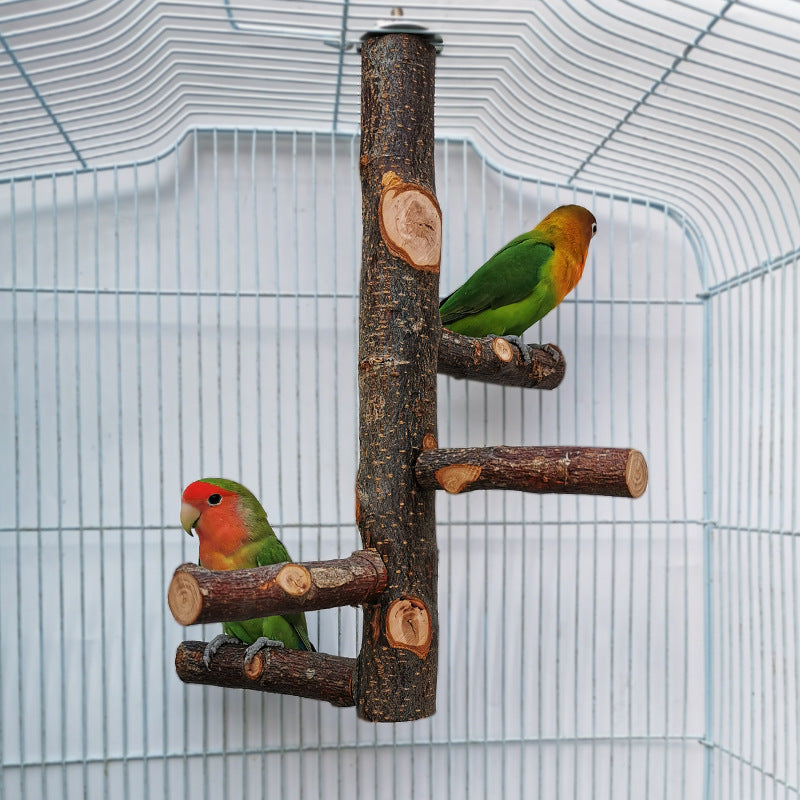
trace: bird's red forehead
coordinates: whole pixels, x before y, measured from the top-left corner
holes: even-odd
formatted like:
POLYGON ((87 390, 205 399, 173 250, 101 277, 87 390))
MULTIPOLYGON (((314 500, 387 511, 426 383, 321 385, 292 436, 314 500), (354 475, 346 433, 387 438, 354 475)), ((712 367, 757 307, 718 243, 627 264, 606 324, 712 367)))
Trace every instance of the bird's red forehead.
POLYGON ((212 494, 221 494, 223 497, 236 495, 235 493, 209 482, 198 480, 188 485, 185 489, 183 493, 182 499, 186 502, 193 504, 205 503, 212 494))

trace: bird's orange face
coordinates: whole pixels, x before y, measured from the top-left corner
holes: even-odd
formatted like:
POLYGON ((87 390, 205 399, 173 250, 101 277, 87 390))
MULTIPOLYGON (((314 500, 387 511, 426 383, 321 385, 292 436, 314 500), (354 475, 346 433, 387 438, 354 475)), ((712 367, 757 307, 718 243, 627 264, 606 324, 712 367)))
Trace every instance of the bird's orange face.
POLYGON ((554 281, 560 302, 567 293, 573 289, 582 276, 587 258, 590 241, 597 234, 597 223, 593 214, 584 207, 577 205, 565 205, 554 209, 535 227, 552 245, 559 258, 559 266, 554 272, 554 281))
POLYGON ((236 493, 225 489, 214 484, 198 480, 187 486, 183 493, 180 516, 181 524, 185 531, 191 535, 192 528, 197 529, 198 535, 202 535, 204 529, 229 516, 235 509, 236 493))
POLYGON ((201 481, 196 481, 185 488, 182 498, 180 517, 182 526, 190 536, 193 528, 197 533, 199 541, 199 562, 208 569, 230 569, 242 565, 237 562, 243 543, 248 539, 248 530, 240 512, 239 504, 240 498, 238 494, 212 483, 201 481))
POLYGON ((567 237, 571 245, 583 250, 587 250, 591 240, 597 232, 597 221, 593 214, 587 209, 579 205, 571 204, 561 206, 555 209, 542 220, 536 228, 540 230, 552 230, 556 238, 567 237))

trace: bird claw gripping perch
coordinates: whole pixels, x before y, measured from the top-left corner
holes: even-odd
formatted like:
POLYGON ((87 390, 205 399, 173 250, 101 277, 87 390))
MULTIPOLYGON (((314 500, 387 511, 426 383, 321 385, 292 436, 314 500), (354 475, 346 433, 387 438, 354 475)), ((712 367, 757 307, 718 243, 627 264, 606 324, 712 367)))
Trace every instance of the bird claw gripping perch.
POLYGON ((278 640, 273 640, 263 636, 257 639, 254 643, 249 646, 245 652, 244 663, 245 669, 249 666, 256 654, 262 649, 266 647, 275 648, 284 648, 284 643, 278 640))
POLYGON ((241 641, 236 637, 225 634, 219 634, 209 641, 205 648, 203 655, 203 660, 207 669, 210 668, 212 658, 224 644, 241 644, 241 641))

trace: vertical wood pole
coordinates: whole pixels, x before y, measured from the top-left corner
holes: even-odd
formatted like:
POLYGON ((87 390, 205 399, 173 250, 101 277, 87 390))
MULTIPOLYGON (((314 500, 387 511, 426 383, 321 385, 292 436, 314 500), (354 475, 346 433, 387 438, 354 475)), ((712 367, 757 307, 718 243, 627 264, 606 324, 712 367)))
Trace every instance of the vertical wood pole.
POLYGON ((362 48, 361 178, 362 182, 363 234, 359 331, 359 464, 356 482, 356 517, 364 546, 377 548, 388 569, 387 589, 377 602, 364 605, 363 639, 353 678, 353 692, 360 718, 376 721, 409 721, 434 714, 438 657, 437 562, 434 491, 417 486, 413 466, 423 447, 435 446, 437 355, 441 332, 438 297, 441 216, 434 194, 434 47, 425 37, 398 32, 366 38, 362 48))

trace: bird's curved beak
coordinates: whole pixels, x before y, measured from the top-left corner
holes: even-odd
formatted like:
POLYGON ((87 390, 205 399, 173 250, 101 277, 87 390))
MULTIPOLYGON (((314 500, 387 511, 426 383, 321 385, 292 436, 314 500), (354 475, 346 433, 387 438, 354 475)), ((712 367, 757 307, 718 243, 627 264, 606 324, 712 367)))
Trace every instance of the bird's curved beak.
POLYGON ((192 529, 199 519, 200 514, 194 506, 184 501, 181 505, 180 516, 181 525, 186 532, 191 536, 192 535, 192 529))

